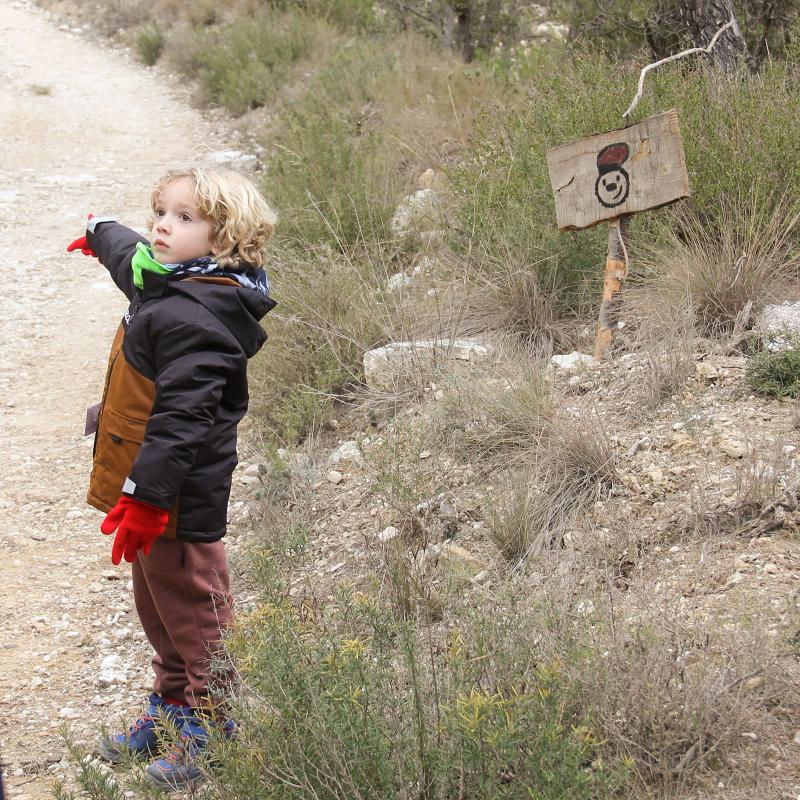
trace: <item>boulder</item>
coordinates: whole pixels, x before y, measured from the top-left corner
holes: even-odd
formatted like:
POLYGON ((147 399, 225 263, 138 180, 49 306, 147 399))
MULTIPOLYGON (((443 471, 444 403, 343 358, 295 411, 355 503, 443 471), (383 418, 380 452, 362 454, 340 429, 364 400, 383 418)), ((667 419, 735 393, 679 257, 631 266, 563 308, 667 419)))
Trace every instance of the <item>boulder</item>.
POLYGON ((471 362, 479 361, 493 354, 493 347, 474 338, 451 340, 428 340, 397 342, 365 352, 363 359, 365 381, 371 389, 379 391, 389 391, 412 376, 417 370, 430 368, 436 359, 450 359, 471 362))
POLYGON ((437 193, 431 188, 422 188, 404 198, 399 204, 390 221, 390 230, 394 236, 403 237, 428 233, 439 230, 445 225, 437 193))
POLYGON ((770 338, 769 350, 776 352, 788 349, 795 343, 791 340, 800 339, 800 301, 793 302, 786 301, 780 304, 769 304, 764 307, 759 318, 757 326, 761 333, 770 338))

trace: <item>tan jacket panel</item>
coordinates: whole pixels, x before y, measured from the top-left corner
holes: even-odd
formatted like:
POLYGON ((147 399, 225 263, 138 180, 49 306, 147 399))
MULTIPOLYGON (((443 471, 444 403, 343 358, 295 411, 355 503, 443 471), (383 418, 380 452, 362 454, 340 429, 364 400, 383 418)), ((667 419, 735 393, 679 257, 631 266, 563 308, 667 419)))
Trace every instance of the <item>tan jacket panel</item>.
MULTIPOLYGON (((125 331, 121 325, 112 345, 106 382, 96 435, 94 457, 87 498, 89 504, 106 513, 115 505, 121 496, 123 484, 130 473, 144 438, 147 424, 153 405, 155 393, 154 383, 140 374, 127 363, 121 346, 125 331)), ((170 516, 165 535, 174 539, 178 504, 177 499, 170 512, 170 516)))

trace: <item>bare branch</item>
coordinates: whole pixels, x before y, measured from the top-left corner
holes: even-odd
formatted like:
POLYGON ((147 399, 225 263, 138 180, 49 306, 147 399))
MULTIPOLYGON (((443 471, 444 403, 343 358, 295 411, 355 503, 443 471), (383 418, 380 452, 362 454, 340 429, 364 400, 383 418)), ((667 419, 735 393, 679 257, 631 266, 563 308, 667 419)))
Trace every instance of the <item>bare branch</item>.
POLYGON ((623 118, 627 118, 635 108, 642 96, 645 76, 650 70, 667 63, 691 54, 704 53, 709 54, 724 31, 736 25, 736 21, 733 16, 729 21, 718 30, 706 47, 697 47, 685 50, 681 52, 652 63, 644 67, 641 71, 639 79, 637 92, 632 102, 628 108, 623 114, 623 118))

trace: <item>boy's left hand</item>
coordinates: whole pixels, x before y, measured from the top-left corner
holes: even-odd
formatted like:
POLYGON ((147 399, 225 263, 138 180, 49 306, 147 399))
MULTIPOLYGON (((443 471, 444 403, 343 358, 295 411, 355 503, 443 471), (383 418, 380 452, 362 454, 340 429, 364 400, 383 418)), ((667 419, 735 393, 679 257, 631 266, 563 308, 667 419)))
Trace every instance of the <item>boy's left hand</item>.
POLYGON ((164 532, 168 519, 168 512, 162 509, 140 501, 126 495, 123 495, 101 523, 101 532, 107 535, 117 531, 113 544, 111 560, 114 565, 118 565, 124 556, 125 561, 132 563, 136 560, 138 550, 142 548, 144 555, 148 555, 154 541, 164 532))

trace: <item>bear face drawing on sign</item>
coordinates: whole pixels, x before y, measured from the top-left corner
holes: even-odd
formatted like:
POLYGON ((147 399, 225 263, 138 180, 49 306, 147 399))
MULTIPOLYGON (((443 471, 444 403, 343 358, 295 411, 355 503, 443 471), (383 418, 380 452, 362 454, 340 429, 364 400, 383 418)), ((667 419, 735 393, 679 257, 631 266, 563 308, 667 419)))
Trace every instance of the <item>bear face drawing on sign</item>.
POLYGON ((630 179, 628 173, 622 166, 629 156, 629 146, 624 143, 616 143, 604 147, 597 155, 597 166, 599 174, 595 184, 595 194, 600 203, 607 208, 613 208, 624 203, 628 196, 630 187, 630 179))

